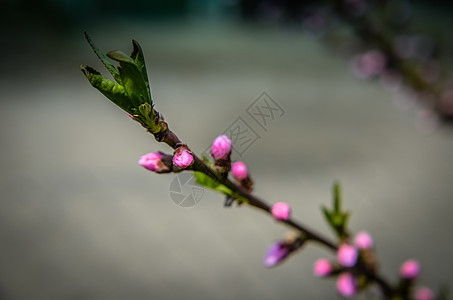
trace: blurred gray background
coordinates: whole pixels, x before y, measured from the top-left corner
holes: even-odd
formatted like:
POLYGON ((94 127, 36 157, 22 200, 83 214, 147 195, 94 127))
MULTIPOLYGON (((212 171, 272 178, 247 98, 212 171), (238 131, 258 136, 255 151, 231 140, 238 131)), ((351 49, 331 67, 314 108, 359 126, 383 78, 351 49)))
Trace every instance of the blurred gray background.
MULTIPOLYGON (((170 1, 167 5, 148 2, 127 3, 99 1, 9 1, 3 3, 2 18, 0 118, 1 155, 0 165, 0 299, 337 299, 334 281, 314 278, 311 265, 318 257, 334 258, 333 253, 310 244, 278 268, 264 269, 262 260, 270 244, 282 238, 287 230, 260 212, 246 207, 223 208, 223 197, 210 191, 205 192, 199 204, 191 208, 181 208, 172 202, 168 192, 174 175, 159 175, 146 171, 136 163, 142 154, 160 150, 170 152, 92 87, 80 71, 80 64, 88 64, 107 74, 83 38, 83 30, 87 30, 102 50, 131 50, 131 38, 138 40, 143 47, 157 109, 163 114, 173 130, 197 152, 201 152, 238 117, 242 117, 261 137, 239 158, 248 165, 256 184, 256 194, 270 202, 284 201, 290 204, 297 219, 329 237, 334 237, 324 222, 319 207, 331 202, 331 186, 336 179, 342 182, 345 208, 352 210, 351 229, 355 232, 365 229, 373 235, 381 261, 382 272, 392 281, 396 281, 400 263, 409 258, 419 259, 422 267, 420 283, 436 289, 442 284, 453 284, 451 274, 453 167, 453 133, 411 100, 382 89, 377 82, 362 82, 351 76, 345 61, 317 41, 290 27, 248 21, 236 1, 170 1), (264 130, 247 117, 246 109, 263 92, 267 92, 285 112, 264 130)), ((429 16, 442 22, 444 14, 434 11, 429 16)), ((378 299, 370 293, 361 298, 378 299)))

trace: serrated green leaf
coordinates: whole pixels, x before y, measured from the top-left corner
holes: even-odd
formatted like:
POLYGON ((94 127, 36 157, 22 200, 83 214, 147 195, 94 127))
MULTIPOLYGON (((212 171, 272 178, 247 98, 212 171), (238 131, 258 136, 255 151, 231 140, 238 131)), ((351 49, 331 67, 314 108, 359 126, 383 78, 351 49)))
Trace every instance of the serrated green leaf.
POLYGON ((144 103, 152 103, 148 85, 145 81, 138 67, 133 59, 120 51, 112 51, 107 53, 107 56, 119 62, 120 66, 118 68, 123 86, 125 89, 135 107, 137 107, 144 103))
POLYGON ((94 43, 89 36, 85 30, 84 34, 86 39, 97 56, 112 75, 115 80, 120 84, 121 84, 121 80, 119 72, 115 67, 108 59, 97 47, 94 43))
POLYGON ((97 89, 105 96, 121 108, 129 113, 133 113, 133 108, 132 104, 129 99, 125 89, 119 84, 106 78, 102 76, 100 72, 88 66, 82 66, 81 69, 84 74, 87 78, 93 87, 97 89))
POLYGON ((196 183, 203 186, 211 189, 224 194, 228 196, 233 196, 233 192, 227 187, 222 184, 218 181, 201 172, 194 172, 195 180, 196 178, 196 183))
POLYGON ((152 99, 151 90, 149 84, 145 61, 142 49, 138 42, 134 40, 132 40, 133 46, 133 50, 131 54, 131 58, 135 61, 135 63, 140 71, 146 86, 147 86, 148 91, 151 96, 151 100, 152 99))

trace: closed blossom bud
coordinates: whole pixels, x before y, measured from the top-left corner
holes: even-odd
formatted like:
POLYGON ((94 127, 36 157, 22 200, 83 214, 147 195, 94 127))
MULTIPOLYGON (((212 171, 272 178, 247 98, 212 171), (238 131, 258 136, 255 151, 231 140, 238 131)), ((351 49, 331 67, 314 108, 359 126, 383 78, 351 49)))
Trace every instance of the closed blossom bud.
POLYGON ((182 146, 177 148, 174 154, 173 159, 173 163, 178 167, 183 169, 188 167, 192 164, 194 159, 192 155, 188 149, 182 146))
POLYGON ((232 167, 232 171, 233 175, 236 179, 241 180, 246 179, 248 176, 248 171, 246 166, 243 162, 239 161, 235 163, 234 163, 232 167))
POLYGON ((324 277, 328 275, 332 272, 332 267, 330 263, 327 259, 318 259, 314 264, 314 269, 313 269, 315 276, 320 277, 324 277))
POLYGON ((285 240, 274 243, 269 249, 264 259, 264 265, 267 267, 273 267, 279 264, 285 260, 291 253, 299 249, 304 245, 306 240, 302 238, 296 234, 291 233, 286 236, 285 240))
POLYGON ((373 242, 372 238, 370 234, 364 231, 360 231, 356 236, 354 241, 357 248, 364 250, 365 249, 369 249, 373 247, 373 242))
POLYGON ((355 265, 357 261, 358 255, 357 249, 356 248, 352 246, 347 244, 343 244, 339 249, 337 254, 337 258, 341 265, 347 267, 351 267, 355 265))
POLYGON ((336 285, 337 289, 342 296, 347 297, 347 298, 352 297, 356 294, 357 290, 357 286, 356 279, 349 273, 343 273, 338 277, 336 285))
POLYGON ((214 141, 212 145, 211 152, 214 159, 226 159, 229 155, 231 151, 231 147, 232 143, 230 139, 225 135, 219 135, 214 141))
POLYGON ((267 267, 273 267, 277 265, 283 261, 289 254, 291 252, 289 247, 288 247, 286 243, 282 242, 278 242, 271 245, 265 257, 264 261, 264 265, 267 267))
POLYGON ((214 141, 211 148, 211 154, 215 161, 214 164, 216 170, 222 178, 226 179, 231 169, 231 163, 230 156, 232 147, 232 143, 230 139, 225 135, 219 135, 214 141))
POLYGON ((400 276, 406 279, 414 279, 418 276, 420 269, 419 263, 417 261, 413 260, 408 260, 401 265, 400 272, 400 276))
POLYGON ((429 288, 425 287, 422 287, 418 289, 415 295, 415 300, 435 300, 435 297, 433 292, 429 288))
POLYGON ((276 202, 272 208, 272 213, 274 217, 278 220, 285 220, 289 219, 290 215, 290 209, 289 205, 283 202, 276 202))
POLYGON ((139 164, 145 168, 151 171, 158 173, 166 173, 171 172, 171 163, 169 163, 168 159, 172 157, 161 152, 155 152, 153 153, 149 153, 142 156, 139 161, 139 164))

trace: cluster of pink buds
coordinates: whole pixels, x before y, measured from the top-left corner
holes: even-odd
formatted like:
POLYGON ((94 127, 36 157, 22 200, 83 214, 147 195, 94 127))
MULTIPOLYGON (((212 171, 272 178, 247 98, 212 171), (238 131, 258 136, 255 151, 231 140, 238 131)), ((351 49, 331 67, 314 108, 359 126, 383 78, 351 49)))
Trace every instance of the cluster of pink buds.
MULTIPOLYGON (((352 274, 348 272, 342 272, 339 276, 337 280, 337 284, 336 284, 338 292, 345 297, 350 297, 354 296, 357 292, 358 287, 356 278, 352 274)), ((346 244, 344 244, 339 247, 337 254, 337 259, 341 266, 348 268, 355 266, 357 262, 358 258, 358 252, 356 247, 346 244)))
MULTIPOLYGON (((373 249, 373 239, 369 233, 362 231, 355 236, 352 245, 345 240, 339 245, 335 263, 325 259, 318 259, 313 266, 314 275, 318 277, 328 277, 337 276, 336 286, 337 290, 343 297, 348 298, 355 296, 359 290, 359 276, 357 271, 361 266, 372 270, 375 266, 375 255, 373 249)), ((214 159, 216 168, 220 175, 226 178, 230 170, 237 184, 246 190, 251 191, 253 187, 253 182, 250 178, 247 166, 241 161, 235 162, 232 166, 230 158, 232 149, 231 140, 225 135, 221 135, 214 140, 211 150, 211 154, 214 159)), ((151 171, 158 173, 178 172, 190 168, 194 161, 194 157, 187 146, 182 144, 177 146, 172 156, 161 152, 149 153, 140 157, 139 164, 151 171)), ((279 265, 291 254, 303 246, 305 240, 298 234, 292 233, 283 240, 275 243, 268 249, 264 259, 264 264, 267 268, 279 265)), ((409 287, 419 274, 420 270, 419 262, 413 260, 408 260, 401 265, 400 272, 401 282, 409 287)), ((276 202, 269 211, 277 221, 286 221, 290 219, 291 210, 288 204, 284 202, 276 202)), ((421 287, 415 292, 414 300, 434 300, 435 296, 429 288, 421 287)), ((229 206, 236 200, 231 196, 226 199, 225 206, 229 206)))
MULTIPOLYGON (((337 262, 331 262, 326 259, 319 259, 314 263, 313 268, 314 275, 318 277, 325 277, 339 275, 336 284, 337 290, 343 297, 348 298, 355 296, 359 289, 358 278, 353 275, 357 273, 353 270, 357 264, 364 264, 369 268, 373 268, 375 263, 372 255, 373 251, 373 240, 370 234, 364 231, 360 231, 354 238, 354 245, 350 245, 345 243, 339 246, 337 254, 337 262), (369 258, 371 262, 367 261, 369 258)), ((409 287, 417 277, 420 271, 419 263, 415 260, 410 259, 404 262, 400 268, 400 276, 402 279, 402 286, 409 287)), ((428 287, 421 287, 415 292, 414 300, 435 300, 434 294, 428 287)), ((410 290, 406 289, 407 293, 410 290)))
POLYGON ((158 173, 163 173, 176 172, 180 171, 189 167, 193 164, 194 160, 193 156, 188 148, 184 146, 180 146, 175 150, 174 155, 170 155, 160 152, 149 153, 142 156, 139 161, 139 164, 148 170, 158 173))
MULTIPOLYGON (((349 272, 344 270, 344 266, 333 263, 326 259, 318 259, 314 264, 313 271, 315 276, 320 277, 325 277, 340 274, 337 279, 336 286, 339 293, 343 296, 347 298, 354 296, 357 293, 358 289, 357 279, 349 272)), ((348 248, 343 248, 342 256, 343 261, 345 259, 349 265, 351 258, 351 253, 347 253, 350 251, 348 248)))
POLYGON ((358 281, 349 270, 355 267, 358 263, 361 251, 362 252, 372 251, 373 243, 372 237, 366 232, 362 231, 357 234, 354 240, 354 245, 352 245, 345 243, 339 246, 337 253, 337 262, 331 262, 326 259, 319 259, 314 263, 313 270, 315 276, 320 277, 325 277, 339 274, 336 285, 338 292, 344 297, 348 298, 354 296, 358 290, 358 281))
MULTIPOLYGON (((401 283, 400 284, 407 287, 412 285, 415 281, 415 279, 419 276, 420 270, 420 266, 419 262, 413 259, 411 259, 406 261, 401 265, 400 270, 401 283)), ((414 299, 417 300, 435 300, 435 296, 431 289, 425 287, 421 287, 416 291, 414 299)))
MULTIPOLYGON (((340 265, 346 268, 351 268, 355 266, 359 263, 359 258, 361 257, 361 262, 367 264, 369 268, 374 267, 374 259, 371 259, 371 263, 367 261, 368 257, 372 257, 373 240, 370 234, 364 231, 360 231, 354 238, 354 245, 344 244, 339 247, 337 254, 337 258, 340 265), (359 256, 361 252, 363 256, 359 256)), ((346 297, 352 297, 358 292, 358 280, 350 272, 344 272, 339 277, 337 281, 337 289, 342 296, 346 297)))
MULTIPOLYGON (((409 259, 402 264, 400 268, 400 276, 401 280, 400 282, 400 286, 404 287, 405 290, 410 290, 410 287, 414 284, 416 279, 419 275, 420 271, 420 266, 419 262, 413 259, 409 259)), ((434 294, 431 289, 425 287, 421 287, 416 291, 414 299, 417 300, 434 300, 435 298, 434 294)))
MULTIPOLYGON (((211 149, 211 156, 213 157, 216 170, 221 177, 227 178, 229 172, 232 171, 233 175, 237 181, 238 184, 245 188, 245 184, 248 182, 245 178, 248 178, 247 167, 241 162, 234 164, 232 169, 231 163, 232 141, 225 135, 221 135, 216 138, 212 144, 211 149), (237 174, 244 176, 244 180, 238 179, 237 174), (238 166, 243 169, 238 173, 238 166)), ((235 199, 231 196, 227 196, 225 200, 224 207, 230 207, 234 203, 235 199)), ((251 192, 251 189, 245 189, 251 192)))

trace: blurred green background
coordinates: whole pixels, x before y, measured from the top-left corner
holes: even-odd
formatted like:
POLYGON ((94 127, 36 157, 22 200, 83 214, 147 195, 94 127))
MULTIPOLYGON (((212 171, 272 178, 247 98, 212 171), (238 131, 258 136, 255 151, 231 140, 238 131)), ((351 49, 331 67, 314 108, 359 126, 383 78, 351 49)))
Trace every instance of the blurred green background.
MULTIPOLYGON (((320 205, 330 203, 332 183, 337 179, 343 184, 345 207, 353 211, 351 225, 353 231, 368 230, 375 239, 383 273, 392 281, 396 281, 400 263, 409 258, 419 259, 422 266, 421 283, 436 290, 442 284, 453 284, 451 273, 453 169, 453 138, 451 129, 426 116, 426 111, 411 100, 383 90, 377 82, 366 82, 355 79, 342 58, 303 32, 292 14, 304 2, 284 1, 291 9, 276 18, 256 1, 219 0, 215 1, 9 1, 0 3, 1 30, 0 135, 2 140, 0 166, 0 298, 5 299, 337 299, 334 281, 317 279, 312 274, 312 264, 318 257, 334 258, 333 254, 310 244, 280 267, 268 270, 262 266, 263 257, 271 243, 281 238, 287 230, 259 212, 245 207, 224 209, 222 196, 206 190, 199 204, 191 208, 180 208, 172 202, 168 192, 174 176, 149 173, 136 163, 141 155, 159 150, 170 152, 92 87, 80 71, 80 64, 88 64, 107 74, 84 39, 82 30, 87 30, 102 50, 131 50, 131 38, 138 40, 143 47, 157 109, 163 114, 173 130, 199 154, 238 117, 242 117, 261 137, 239 158, 248 165, 256 184, 256 194, 270 202, 287 201, 297 219, 328 236, 333 236, 322 219, 320 205), (246 110, 265 91, 286 112, 264 129, 247 117, 246 110)), ((446 1, 412 2, 417 21, 431 30, 451 28, 451 7, 446 1)), ((378 299, 374 290, 360 298, 378 299)))

